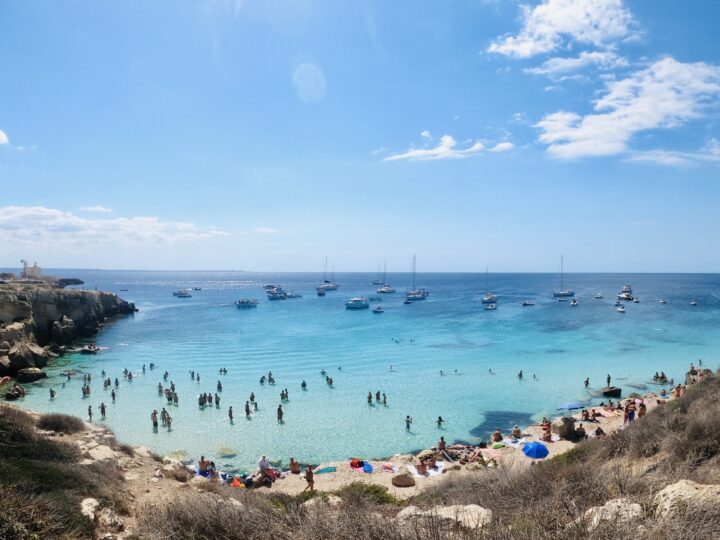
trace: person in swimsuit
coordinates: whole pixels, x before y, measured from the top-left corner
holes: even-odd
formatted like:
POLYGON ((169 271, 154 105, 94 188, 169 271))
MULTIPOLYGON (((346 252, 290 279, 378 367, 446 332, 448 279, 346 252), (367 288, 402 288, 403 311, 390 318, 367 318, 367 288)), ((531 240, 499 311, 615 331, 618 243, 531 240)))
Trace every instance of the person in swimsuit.
POLYGON ((306 469, 305 477, 307 485, 303 491, 304 492, 308 490, 314 491, 314 479, 313 466, 309 464, 306 469))

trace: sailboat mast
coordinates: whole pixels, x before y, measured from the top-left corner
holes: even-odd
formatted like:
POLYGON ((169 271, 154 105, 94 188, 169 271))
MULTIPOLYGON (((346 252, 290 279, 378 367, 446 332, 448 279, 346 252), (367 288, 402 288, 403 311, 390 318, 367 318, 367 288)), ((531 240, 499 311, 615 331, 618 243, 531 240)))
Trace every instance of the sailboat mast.
POLYGON ((563 283, 564 281, 564 255, 561 254, 561 267, 560 282, 561 286, 560 287, 560 291, 564 291, 563 283))
POLYGON ((385 284, 387 282, 386 277, 386 260, 385 258, 383 271, 382 278, 383 284, 385 284))
POLYGON ((327 258, 326 256, 325 260, 323 276, 323 281, 324 283, 327 279, 327 258))
POLYGON ((413 256, 412 271, 412 289, 414 292, 415 288, 415 282, 416 262, 416 255, 413 256))

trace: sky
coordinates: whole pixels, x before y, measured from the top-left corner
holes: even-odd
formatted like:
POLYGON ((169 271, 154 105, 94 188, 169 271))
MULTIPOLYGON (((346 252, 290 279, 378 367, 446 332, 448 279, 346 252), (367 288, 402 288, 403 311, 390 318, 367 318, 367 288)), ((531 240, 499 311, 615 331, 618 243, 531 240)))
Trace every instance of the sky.
POLYGON ((720 41, 717 36, 720 3, 695 0, 640 1, 636 0, 463 0, 388 2, 380 0, 156 0, 152 2, 7 0, 0 4, 0 267, 17 267, 24 258, 46 267, 180 270, 321 271, 326 257, 337 271, 373 271, 386 259, 389 271, 408 271, 415 253, 420 271, 554 272, 563 253, 567 272, 717 272, 720 267, 716 238, 720 230, 720 41))

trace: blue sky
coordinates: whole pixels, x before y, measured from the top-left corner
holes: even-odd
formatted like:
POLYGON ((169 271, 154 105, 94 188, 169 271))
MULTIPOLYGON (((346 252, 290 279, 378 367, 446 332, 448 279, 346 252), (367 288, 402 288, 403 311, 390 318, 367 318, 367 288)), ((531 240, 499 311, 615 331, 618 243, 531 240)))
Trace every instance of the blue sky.
POLYGON ((720 3, 699 1, 545 0, 450 0, 442 2, 287 0, 108 2, 60 2, 3 1, 0 21, 0 266, 15 266, 24 257, 48 267, 175 269, 319 270, 326 255, 339 271, 372 271, 387 257, 390 270, 407 271, 414 252, 423 271, 555 271, 562 251, 568 271, 718 271, 720 256, 714 246, 720 223, 716 207, 720 201, 720 42, 717 38, 720 3))

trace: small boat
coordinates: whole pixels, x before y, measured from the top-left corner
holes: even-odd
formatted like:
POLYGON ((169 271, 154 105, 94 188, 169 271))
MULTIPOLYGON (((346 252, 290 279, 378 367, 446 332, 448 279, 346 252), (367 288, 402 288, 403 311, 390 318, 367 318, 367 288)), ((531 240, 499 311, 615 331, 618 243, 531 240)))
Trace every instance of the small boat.
POLYGON ((601 299, 603 298, 603 294, 602 293, 598 293, 593 297, 596 299, 601 299))
POLYGON ((188 298, 193 297, 188 289, 182 289, 177 291, 173 292, 173 296, 180 298, 188 298))
POLYGON ((617 398, 621 397, 622 393, 622 389, 619 387, 611 386, 613 387, 606 387, 601 390, 603 398, 604 397, 610 397, 617 398))
POLYGON ((272 290, 281 288, 281 286, 276 284, 267 284, 263 286, 263 289, 267 292, 271 291, 272 290))
POLYGON ((127 288, 124 288, 120 289, 120 292, 127 292, 128 290, 127 288))
POLYGON ((570 306, 574 306, 573 307, 578 305, 578 303, 576 299, 572 299, 570 303, 570 306))
POLYGON ((200 287, 193 287, 193 290, 198 291, 202 290, 202 288, 200 287))
POLYGON ((356 310, 361 309, 365 309, 369 308, 369 302, 367 298, 361 297, 354 297, 345 303, 346 309, 356 310))
POLYGON ((293 291, 287 291, 286 296, 287 299, 293 299, 302 298, 302 294, 297 293, 293 291))
POLYGON ((623 306, 622 302, 620 302, 619 300, 615 302, 614 306, 617 307, 621 307, 623 306))
POLYGON ((321 287, 317 287, 316 290, 317 296, 325 297, 326 293, 325 289, 321 287))
POLYGON ((690 305, 693 306, 697 306, 698 304, 699 303, 695 300, 694 300, 690 302, 690 305))
POLYGON ((288 298, 288 294, 282 287, 276 287, 267 291, 267 295, 269 300, 285 300, 288 298))
POLYGON ((633 303, 639 303, 640 301, 638 297, 636 297, 633 299, 633 303))
POLYGON ((245 309, 256 308, 259 303, 257 299, 251 299, 243 298, 236 301, 235 304, 238 309, 245 309))
POLYGON ((414 303, 413 300, 409 299, 406 298, 403 303, 406 305, 412 304, 414 303))
POLYGON ((553 297, 560 298, 566 298, 573 297, 575 294, 574 290, 568 288, 564 288, 564 257, 565 256, 561 255, 560 284, 560 290, 553 292, 553 297))
POLYGON ((663 304, 667 304, 667 300, 666 299, 662 299, 658 301, 660 302, 658 303, 663 304))
POLYGON ((494 303, 490 304, 486 304, 484 309, 487 310, 496 310, 497 308, 496 304, 494 303))
POLYGON ((415 284, 416 268, 416 257, 414 254, 413 258, 412 269, 412 289, 406 293, 406 300, 416 301, 421 300, 425 300, 429 294, 428 290, 424 288, 416 288, 415 284))
POLYGON ((488 292, 488 280, 489 270, 486 266, 486 281, 485 292, 481 302, 484 304, 495 304, 497 301, 497 297, 495 294, 488 292))
POLYGON ((384 310, 382 306, 377 306, 373 308, 372 312, 375 313, 384 313, 384 310))
POLYGON ((625 307, 621 305, 622 306, 617 307, 616 310, 617 311, 620 313, 624 313, 626 312, 625 307))
POLYGON ((89 355, 90 354, 97 354, 97 353, 100 349, 96 345, 95 343, 91 343, 93 344, 86 345, 81 348, 80 351, 81 354, 89 355))
POLYGON ((526 307, 535 305, 535 302, 531 300, 525 300, 522 302, 522 306, 526 307))
POLYGON ((392 287, 388 284, 386 284, 382 287, 380 288, 375 292, 382 294, 386 294, 395 293, 396 289, 392 287))

